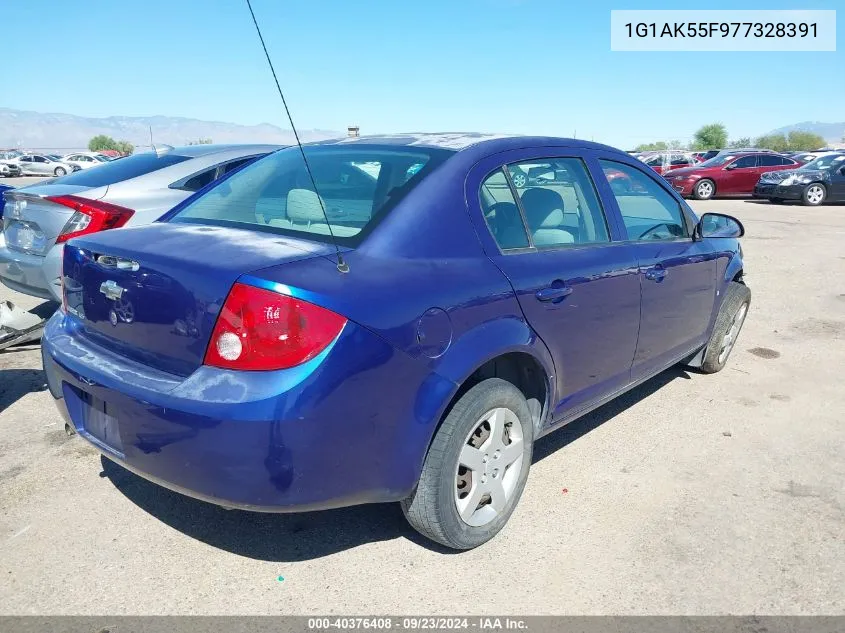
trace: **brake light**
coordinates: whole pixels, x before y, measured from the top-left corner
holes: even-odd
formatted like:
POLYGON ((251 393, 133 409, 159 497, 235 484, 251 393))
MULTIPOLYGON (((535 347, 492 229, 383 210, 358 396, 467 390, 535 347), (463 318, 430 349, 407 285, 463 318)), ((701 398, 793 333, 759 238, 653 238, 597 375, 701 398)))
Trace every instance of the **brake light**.
POLYGON ((72 208, 74 213, 63 228, 56 240, 57 243, 63 243, 72 238, 105 230, 120 227, 126 224, 133 214, 134 210, 101 201, 88 199, 71 195, 49 196, 46 199, 53 203, 72 208))
POLYGON ((295 298, 252 286, 236 283, 230 292, 217 319, 204 359, 204 364, 226 369, 245 370, 273 370, 293 367, 314 358, 338 336, 346 322, 345 318, 331 311, 295 298))

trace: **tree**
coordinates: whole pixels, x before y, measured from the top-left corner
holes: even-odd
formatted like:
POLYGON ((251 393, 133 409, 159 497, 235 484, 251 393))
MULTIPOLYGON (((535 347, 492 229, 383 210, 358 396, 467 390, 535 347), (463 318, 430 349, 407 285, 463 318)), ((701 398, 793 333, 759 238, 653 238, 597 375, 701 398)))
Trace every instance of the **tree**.
POLYGON ((98 135, 89 140, 88 147, 90 151, 95 152, 106 150, 113 150, 125 155, 134 153, 134 145, 125 140, 115 141, 112 137, 105 135, 98 135))
POLYGON ((88 146, 89 150, 93 152, 104 150, 111 150, 116 149, 117 142, 112 137, 104 135, 97 135, 90 139, 88 146))
POLYGON ((669 147, 667 143, 663 141, 649 143, 645 144, 641 144, 635 147, 635 151, 641 152, 644 151, 659 151, 668 149, 669 147))
POLYGON ((727 143, 728 135, 726 127, 720 123, 712 123, 703 126, 696 131, 694 135, 693 148, 698 150, 717 149, 724 148, 727 143))
POLYGON ((815 150, 826 146, 825 139, 817 134, 810 132, 796 130, 789 132, 787 141, 790 150, 798 151, 807 150, 815 150))
POLYGON ((729 148, 735 149, 738 148, 742 148, 751 146, 751 142, 752 142, 750 137, 744 137, 731 141, 729 144, 729 148))
POLYGON ((187 145, 201 145, 212 144, 213 142, 211 138, 200 138, 193 141, 189 141, 188 140, 187 145))
POLYGON ((777 152, 781 152, 788 151, 789 147, 789 143, 785 135, 781 134, 771 134, 762 136, 756 139, 755 145, 759 147, 773 150, 777 152))

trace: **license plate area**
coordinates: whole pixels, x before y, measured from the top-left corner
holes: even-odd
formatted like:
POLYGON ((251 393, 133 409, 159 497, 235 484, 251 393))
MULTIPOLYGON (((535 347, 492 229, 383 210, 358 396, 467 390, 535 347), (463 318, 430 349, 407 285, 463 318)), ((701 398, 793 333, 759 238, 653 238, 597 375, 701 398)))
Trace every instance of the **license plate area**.
POLYGON ((44 233, 37 224, 23 221, 8 219, 4 219, 4 230, 7 246, 14 249, 28 253, 39 253, 43 252, 46 242, 46 237, 44 233))
POLYGON ((82 423, 84 431, 92 438, 112 450, 123 454, 123 448, 119 430, 118 421, 114 407, 110 407, 106 402, 85 392, 81 392, 80 397, 82 404, 82 423))

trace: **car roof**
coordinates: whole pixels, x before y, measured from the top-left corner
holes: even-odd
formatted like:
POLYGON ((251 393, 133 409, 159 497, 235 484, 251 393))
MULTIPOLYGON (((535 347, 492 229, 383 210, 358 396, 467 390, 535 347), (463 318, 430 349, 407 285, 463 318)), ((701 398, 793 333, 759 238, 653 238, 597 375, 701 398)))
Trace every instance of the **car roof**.
MULTIPOLYGON (((154 146, 160 151, 193 158, 233 150, 237 150, 254 151, 255 153, 270 152, 286 147, 285 145, 271 144, 202 144, 200 145, 192 145, 173 147, 164 145, 154 146)), ((152 149, 137 153, 146 153, 154 150, 152 149)))
POLYGON ((594 142, 562 137, 534 136, 506 134, 463 132, 445 132, 441 133, 412 133, 373 135, 322 140, 305 144, 311 146, 353 144, 391 146, 426 147, 462 152, 476 147, 490 153, 531 146, 564 146, 585 149, 599 149, 627 156, 625 152, 613 147, 594 142))

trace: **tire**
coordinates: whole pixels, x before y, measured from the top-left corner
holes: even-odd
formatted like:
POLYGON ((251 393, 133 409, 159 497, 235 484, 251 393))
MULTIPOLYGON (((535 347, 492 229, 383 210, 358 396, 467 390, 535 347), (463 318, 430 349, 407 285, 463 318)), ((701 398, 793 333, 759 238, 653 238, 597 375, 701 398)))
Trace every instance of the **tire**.
POLYGON ((737 282, 731 282, 728 288, 717 317, 712 334, 705 349, 704 358, 700 369, 705 373, 715 373, 723 369, 735 345, 750 306, 751 294, 749 287, 737 282), (726 336, 733 330, 729 341, 726 336))
POLYGON ((493 538, 504 526, 512 513, 524 489, 531 463, 534 431, 532 417, 523 394, 511 383, 498 378, 491 378, 474 385, 457 401, 438 429, 430 446, 416 490, 400 504, 407 520, 421 534, 445 546, 459 550, 474 548, 493 538), (495 448, 496 428, 502 431, 508 428, 507 439, 509 443, 495 448), (460 462, 465 449, 479 470, 469 468, 460 462), (522 447, 509 452, 506 447, 518 441, 521 434, 522 447), (458 504, 462 498, 467 501, 463 519, 459 512, 458 504), (499 461, 516 458, 500 469, 493 468, 499 461), (493 487, 499 492, 487 494, 493 487))
POLYGON ((819 183, 810 183, 804 190, 802 196, 802 201, 805 206, 818 206, 822 204, 826 198, 827 191, 824 185, 819 183))
POLYGON ((692 191, 694 198, 698 200, 709 200, 715 195, 716 189, 714 181, 707 179, 702 179, 697 182, 692 191))
POLYGON ((516 172, 511 174, 511 178, 513 183, 516 188, 525 188, 528 183, 528 178, 526 174, 520 172, 516 172))
POLYGON ((64 168, 60 167, 57 167, 54 171, 55 177, 59 177, 63 176, 67 174, 67 172, 64 168))

